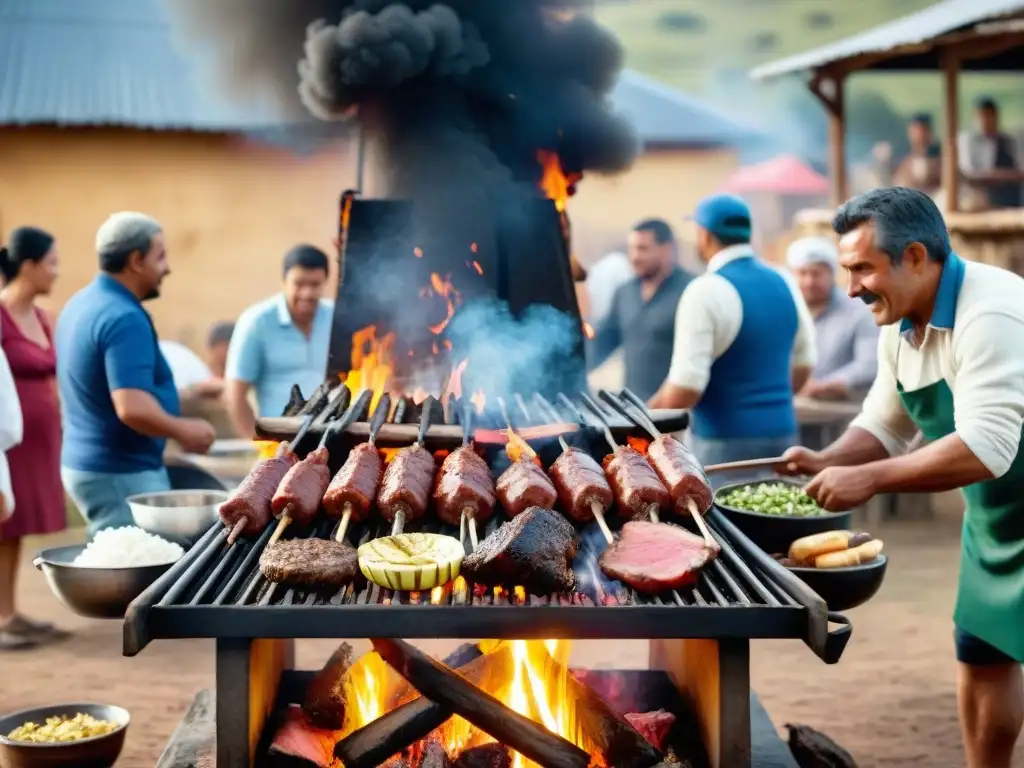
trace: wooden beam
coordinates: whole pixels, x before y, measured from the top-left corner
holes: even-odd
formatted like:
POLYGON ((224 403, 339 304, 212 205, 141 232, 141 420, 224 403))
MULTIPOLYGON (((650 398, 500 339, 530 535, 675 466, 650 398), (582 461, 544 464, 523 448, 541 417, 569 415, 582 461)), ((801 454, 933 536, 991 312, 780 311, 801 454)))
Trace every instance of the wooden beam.
POLYGON ((941 184, 946 196, 946 212, 955 212, 959 210, 960 173, 958 151, 958 135, 959 89, 960 59, 952 48, 943 51, 942 64, 944 83, 944 130, 941 163, 941 184))
POLYGON ((845 73, 822 70, 815 74, 810 83, 810 89, 825 107, 829 121, 830 172, 831 190, 831 201, 834 206, 840 206, 848 197, 848 188, 845 145, 846 132, 845 127, 844 89, 845 73))

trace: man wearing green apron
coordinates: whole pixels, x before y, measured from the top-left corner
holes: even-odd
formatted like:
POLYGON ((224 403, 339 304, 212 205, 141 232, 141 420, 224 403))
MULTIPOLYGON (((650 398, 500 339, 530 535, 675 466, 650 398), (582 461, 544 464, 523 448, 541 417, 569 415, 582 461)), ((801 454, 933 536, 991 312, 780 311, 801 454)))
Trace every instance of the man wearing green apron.
POLYGON ((1014 745, 1024 724, 1024 557, 1024 451, 1019 451, 1024 414, 1024 279, 1000 268, 960 259, 952 250, 942 215, 928 196, 905 187, 876 190, 848 201, 836 214, 832 225, 839 236, 840 263, 850 276, 849 293, 867 302, 881 327, 878 375, 858 417, 837 441, 820 452, 796 446, 785 453, 787 473, 814 475, 806 491, 828 510, 856 508, 878 493, 940 492, 962 487, 966 499, 957 600, 954 617, 959 676, 959 712, 969 768, 1009 768, 1014 745), (924 447, 905 452, 919 430, 926 439, 924 447))

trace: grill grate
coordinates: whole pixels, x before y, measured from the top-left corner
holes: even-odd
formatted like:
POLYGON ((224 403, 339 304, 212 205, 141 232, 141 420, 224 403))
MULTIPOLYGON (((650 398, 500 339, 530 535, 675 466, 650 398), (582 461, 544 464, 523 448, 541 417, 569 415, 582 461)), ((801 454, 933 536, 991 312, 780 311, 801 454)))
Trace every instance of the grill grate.
MULTIPOLYGON (((745 559, 713 514, 708 523, 722 547, 721 555, 703 570, 694 586, 657 595, 641 595, 602 575, 597 560, 606 545, 595 522, 580 530, 580 547, 574 565, 578 587, 574 594, 530 595, 512 585, 492 589, 460 579, 442 588, 422 593, 394 592, 362 580, 331 592, 298 590, 267 581, 259 571, 258 560, 273 532, 272 525, 257 539, 226 546, 227 531, 218 523, 212 527, 188 554, 134 603, 126 620, 126 652, 138 652, 152 637, 336 637, 374 634, 410 637, 548 636, 603 637, 799 637, 806 633, 806 611, 794 596, 759 565, 745 559), (366 621, 357 631, 352 623, 366 621)), ((554 401, 516 396, 502 408, 515 428, 549 424, 557 418, 576 423, 587 423, 586 409, 593 409, 608 421, 618 414, 597 399, 581 397, 579 403, 560 393, 554 401)), ((379 520, 350 526, 345 539, 354 546, 390 533, 389 525, 379 520)), ((421 407, 402 399, 390 409, 390 422, 418 423, 421 407)), ((430 517, 407 526, 407 531, 439 532, 459 538, 459 530, 430 517)), ((593 430, 580 430, 573 441, 600 457, 607 448, 593 430)), ((338 523, 323 519, 308 530, 291 536, 330 538, 338 523)), ((509 462, 500 446, 491 446, 488 458, 496 476, 509 462)), ((499 509, 481 529, 481 541, 507 519, 499 509)), ((504 415, 483 420, 485 428, 504 428, 504 415)), ((322 406, 321 416, 337 417, 341 408, 322 406)), ((451 424, 462 408, 449 408, 444 420, 451 424)), ((622 522, 608 519, 613 531, 622 522)), ((602 398, 616 398, 612 393, 602 392, 602 398)))

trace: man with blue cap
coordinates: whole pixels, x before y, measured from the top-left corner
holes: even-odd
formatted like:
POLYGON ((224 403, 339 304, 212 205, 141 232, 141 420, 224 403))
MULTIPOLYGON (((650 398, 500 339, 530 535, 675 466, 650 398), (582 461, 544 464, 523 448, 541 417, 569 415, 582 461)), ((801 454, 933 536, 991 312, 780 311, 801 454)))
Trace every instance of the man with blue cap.
POLYGON ((798 433, 792 394, 808 381, 815 359, 814 323, 795 283, 787 275, 757 258, 751 246, 752 218, 748 205, 734 195, 716 195, 702 200, 692 218, 697 228, 697 250, 708 271, 691 282, 684 291, 677 310, 674 350, 668 378, 649 403, 654 408, 691 408, 692 449, 703 463, 710 464, 781 455, 798 433))

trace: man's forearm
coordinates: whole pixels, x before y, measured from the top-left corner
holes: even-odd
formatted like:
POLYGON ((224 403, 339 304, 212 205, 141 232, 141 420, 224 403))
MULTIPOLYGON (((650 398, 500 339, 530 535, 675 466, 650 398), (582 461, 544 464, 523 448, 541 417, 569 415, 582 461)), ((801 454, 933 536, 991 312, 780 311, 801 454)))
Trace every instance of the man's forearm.
POLYGON ((834 442, 822 451, 821 455, 827 466, 856 466, 884 460, 889 458, 888 452, 884 446, 876 437, 866 430, 856 427, 850 427, 834 442))
POLYGON ((873 472, 879 493, 920 493, 949 491, 994 478, 988 469, 956 434, 951 434, 928 445, 904 455, 874 462, 868 465, 873 472))
POLYGON ((791 376, 792 388, 794 393, 798 392, 803 389, 810 379, 812 371, 811 366, 801 365, 794 365, 791 370, 791 376))
POLYGON ((666 382, 662 386, 648 402, 648 407, 654 409, 689 409, 694 407, 699 401, 702 393, 695 390, 677 386, 666 382))
POLYGON ((180 419, 166 412, 154 396, 145 391, 121 389, 111 394, 117 416, 124 424, 140 434, 152 437, 176 439, 180 431, 180 419))

